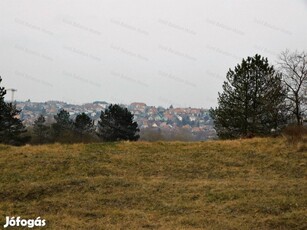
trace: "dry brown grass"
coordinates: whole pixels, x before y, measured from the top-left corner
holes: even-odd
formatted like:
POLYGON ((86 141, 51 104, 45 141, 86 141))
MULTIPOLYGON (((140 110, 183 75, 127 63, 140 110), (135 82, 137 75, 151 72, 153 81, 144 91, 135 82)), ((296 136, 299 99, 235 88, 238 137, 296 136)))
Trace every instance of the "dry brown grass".
POLYGON ((38 216, 45 218, 49 229, 307 229, 306 212, 307 202, 306 161, 307 157, 306 144, 302 143, 294 148, 281 138, 269 139, 254 138, 248 140, 216 141, 192 143, 178 142, 158 142, 154 143, 142 142, 131 143, 127 142, 99 144, 90 144, 30 146, 19 147, 0 146, 0 225, 4 225, 4 216, 20 216, 24 218, 34 218, 38 216))

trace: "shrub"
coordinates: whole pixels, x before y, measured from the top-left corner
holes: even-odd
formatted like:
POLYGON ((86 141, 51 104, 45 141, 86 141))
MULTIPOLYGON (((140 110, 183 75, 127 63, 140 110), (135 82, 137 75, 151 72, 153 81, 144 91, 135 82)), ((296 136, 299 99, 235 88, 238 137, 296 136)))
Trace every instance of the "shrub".
POLYGON ((290 125, 283 129, 282 135, 286 138, 286 139, 288 143, 293 144, 297 144, 297 143, 306 141, 307 131, 307 127, 303 126, 294 125, 290 125))

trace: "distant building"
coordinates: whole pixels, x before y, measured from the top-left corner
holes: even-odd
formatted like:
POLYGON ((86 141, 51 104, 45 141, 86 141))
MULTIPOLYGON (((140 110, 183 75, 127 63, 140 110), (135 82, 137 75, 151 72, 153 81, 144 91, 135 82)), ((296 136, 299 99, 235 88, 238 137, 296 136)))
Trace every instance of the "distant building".
MULTIPOLYGON (((212 120, 208 114, 208 110, 193 108, 164 108, 161 106, 157 107, 153 106, 148 106, 144 103, 140 102, 135 102, 128 105, 122 105, 129 109, 134 115, 134 119, 138 124, 141 129, 149 129, 151 128, 164 130, 166 132, 176 133, 180 129, 182 128, 194 135, 200 140, 208 139, 210 137, 215 137, 216 135, 212 120)), ((84 113, 90 115, 96 125, 102 110, 103 111, 108 107, 109 103, 102 101, 97 101, 93 103, 86 103, 81 105, 69 104, 57 101, 49 101, 47 102, 17 102, 17 107, 22 110, 20 116, 26 126, 31 126, 40 114, 45 115, 47 123, 50 124, 54 122, 54 116, 58 113, 60 109, 64 109, 70 113, 72 120, 79 114, 84 113)))

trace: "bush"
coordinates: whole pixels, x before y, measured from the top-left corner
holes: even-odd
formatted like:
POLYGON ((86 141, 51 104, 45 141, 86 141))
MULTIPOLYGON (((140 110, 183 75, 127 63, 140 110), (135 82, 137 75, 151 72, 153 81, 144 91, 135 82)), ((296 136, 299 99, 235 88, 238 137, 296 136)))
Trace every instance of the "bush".
POLYGON ((298 144, 296 143, 307 141, 307 127, 303 126, 294 125, 290 125, 283 129, 282 135, 286 138, 286 139, 288 143, 293 144, 298 144))

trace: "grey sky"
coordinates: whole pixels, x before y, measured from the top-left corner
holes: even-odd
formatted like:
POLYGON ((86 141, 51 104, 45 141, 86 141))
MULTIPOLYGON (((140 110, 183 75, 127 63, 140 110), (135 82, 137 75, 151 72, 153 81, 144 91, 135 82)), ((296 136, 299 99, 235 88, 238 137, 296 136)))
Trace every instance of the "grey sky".
POLYGON ((165 0, 135 0, 131 1, 99 0, 44 0, 0 0, 0 74, 6 87, 18 89, 16 100, 30 99, 34 101, 58 100, 74 103, 82 103, 100 100, 116 103, 129 103, 141 100, 149 105, 204 107, 208 108, 216 105, 217 92, 221 90, 222 83, 229 68, 233 68, 241 59, 258 53, 268 57, 273 65, 276 61, 276 56, 287 48, 293 50, 307 50, 307 0, 165 0))

